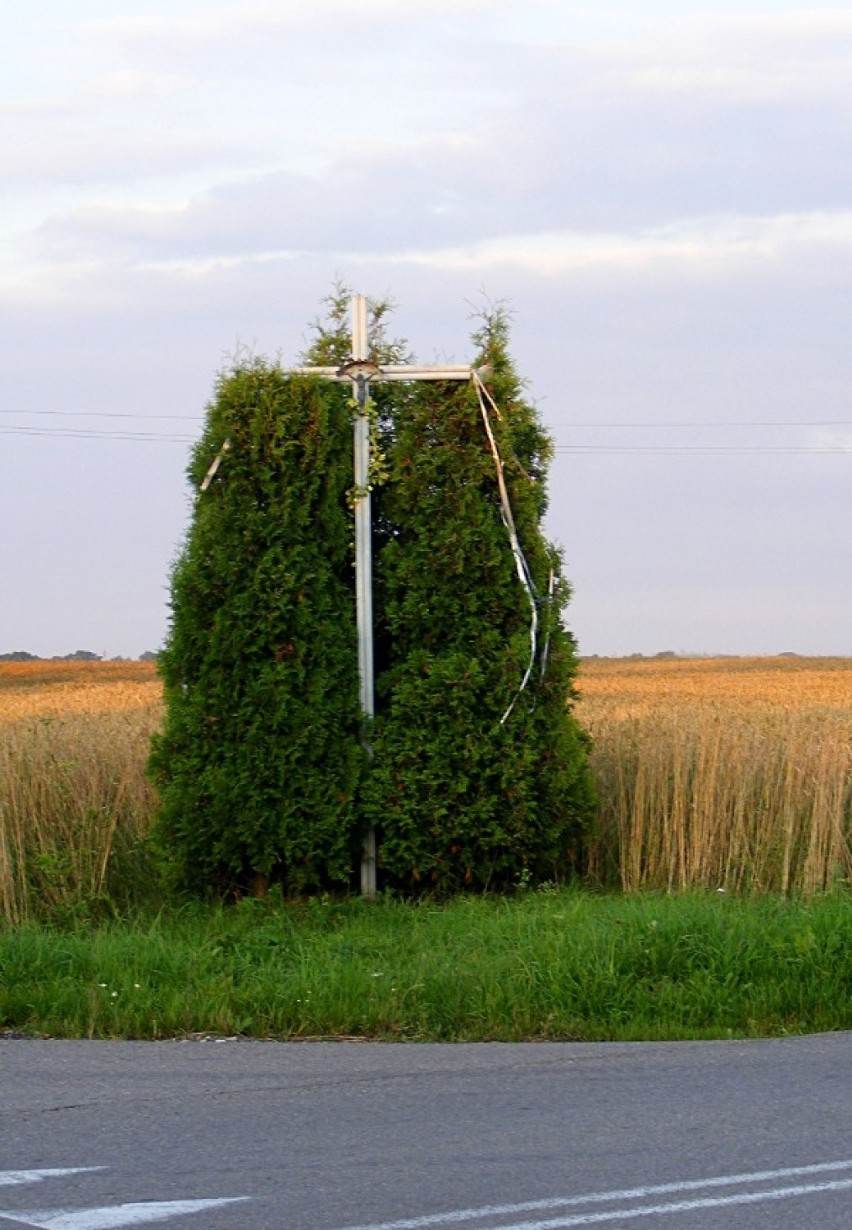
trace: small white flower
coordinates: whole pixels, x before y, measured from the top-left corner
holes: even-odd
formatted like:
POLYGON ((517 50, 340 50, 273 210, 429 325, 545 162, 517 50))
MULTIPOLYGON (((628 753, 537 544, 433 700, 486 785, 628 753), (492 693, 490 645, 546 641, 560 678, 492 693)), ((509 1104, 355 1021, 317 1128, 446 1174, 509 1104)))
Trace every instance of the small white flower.
POLYGON ((116 991, 112 991, 111 993, 111 997, 115 999, 118 995, 118 992, 116 991))

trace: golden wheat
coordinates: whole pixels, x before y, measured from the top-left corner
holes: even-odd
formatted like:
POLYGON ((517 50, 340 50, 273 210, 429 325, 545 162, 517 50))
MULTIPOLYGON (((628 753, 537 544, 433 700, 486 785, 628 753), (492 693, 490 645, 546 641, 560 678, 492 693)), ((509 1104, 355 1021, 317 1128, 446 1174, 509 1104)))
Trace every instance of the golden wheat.
POLYGON ((143 662, 48 662, 0 663, 0 723, 19 718, 58 716, 65 717, 78 713, 98 715, 148 709, 161 703, 162 689, 153 663, 143 662))
MULTIPOLYGON (((594 738, 592 761, 601 809, 589 856, 589 875, 604 883, 618 882, 624 889, 704 887, 731 890, 820 891, 852 881, 852 659, 786 658, 587 660, 582 663, 577 713, 594 738)), ((162 691, 152 663, 52 663, 0 664, 0 915, 14 922, 39 909, 94 898, 106 890, 117 853, 145 840, 157 800, 143 773, 151 734, 162 721, 162 691)))
POLYGON ((162 713, 161 686, 152 665, 136 663, 42 663, 0 664, 0 914, 16 922, 38 909, 98 898, 104 891, 115 852, 143 839, 149 828, 156 798, 143 773, 151 734, 160 724, 162 713))
POLYGON ((590 873, 605 882, 617 878, 624 889, 693 887, 814 892, 852 881, 852 660, 782 657, 767 659, 587 660, 582 666, 578 715, 595 739, 592 761, 600 802, 599 824, 590 851, 590 873))

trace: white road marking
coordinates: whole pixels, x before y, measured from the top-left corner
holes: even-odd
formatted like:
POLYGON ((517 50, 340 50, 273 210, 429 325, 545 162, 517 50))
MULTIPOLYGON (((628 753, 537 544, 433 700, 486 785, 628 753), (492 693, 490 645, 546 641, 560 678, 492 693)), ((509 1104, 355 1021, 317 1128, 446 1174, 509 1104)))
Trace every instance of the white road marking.
MULTIPOLYGON (((592 1203, 611 1203, 638 1200, 657 1195, 666 1195, 741 1184, 755 1184, 852 1170, 852 1159, 803 1166, 710 1177, 702 1180, 690 1180, 560 1198, 555 1198, 511 1204, 483 1206, 385 1222, 350 1226, 344 1230, 419 1230, 426 1227, 515 1215, 519 1213, 552 1211, 592 1203)), ((580 1221, 570 1222, 559 1219, 524 1223, 519 1225, 534 1227, 591 1224, 580 1221)), ((518 1226, 501 1226, 499 1230, 518 1230, 518 1226)), ((851 1186, 852 1181, 841 1180, 840 1187, 851 1186)), ((603 1219, 613 1220, 616 1214, 603 1214, 603 1219)), ((760 1194, 759 1198, 774 1198, 760 1194)), ((715 1198, 730 1201, 734 1198, 715 1198)), ((786 1189, 791 1196, 794 1189, 786 1189)), ((690 1207, 702 1207, 690 1203, 690 1207)), ((819 1190, 829 1190, 824 1186, 819 1190)))
POLYGON ((852 1179, 772 1189, 760 1192, 740 1193, 728 1196, 711 1197, 597 1213, 582 1214, 536 1222, 517 1223, 511 1226, 503 1226, 499 1230, 543 1230, 547 1228, 566 1230, 571 1227, 585 1226, 610 1221, 622 1221, 648 1216, 715 1208, 773 1200, 787 1199, 825 1192, 852 1189, 852 1179))
POLYGON ((107 1207, 69 1210, 21 1211, 7 1212, 0 1209, 0 1217, 42 1230, 112 1230, 143 1225, 234 1203, 249 1199, 248 1197, 156 1202, 130 1203, 107 1207))
POLYGON ((0 1171, 0 1187, 39 1182, 47 1178, 61 1177, 76 1174, 91 1172, 106 1169, 97 1165, 96 1167, 57 1168, 10 1171, 0 1171))

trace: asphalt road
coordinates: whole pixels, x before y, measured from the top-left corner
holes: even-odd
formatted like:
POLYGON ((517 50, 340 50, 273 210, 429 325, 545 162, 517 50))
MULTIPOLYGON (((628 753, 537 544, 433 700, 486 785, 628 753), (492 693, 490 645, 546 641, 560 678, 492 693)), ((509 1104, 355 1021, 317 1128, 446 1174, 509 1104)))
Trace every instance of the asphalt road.
POLYGON ((335 1230, 352 1226, 401 1230, 547 1230, 572 1226, 669 1227, 673 1230, 849 1230, 852 1225, 852 1033, 766 1041, 664 1044, 407 1045, 222 1041, 123 1043, 0 1039, 0 1230, 115 1230, 122 1226, 155 1225, 170 1230, 335 1230))

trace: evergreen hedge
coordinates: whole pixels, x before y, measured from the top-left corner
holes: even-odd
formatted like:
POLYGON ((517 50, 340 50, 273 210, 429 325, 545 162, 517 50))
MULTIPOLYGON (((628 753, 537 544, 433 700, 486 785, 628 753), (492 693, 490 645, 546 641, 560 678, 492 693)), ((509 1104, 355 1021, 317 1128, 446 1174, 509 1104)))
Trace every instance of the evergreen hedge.
POLYGON ((389 480, 380 497, 385 521, 393 528, 378 556, 378 605, 383 614, 383 669, 377 682, 379 705, 373 740, 373 761, 364 788, 364 810, 379 834, 379 865, 385 881, 413 891, 500 888, 563 878, 578 862, 593 803, 584 736, 569 709, 576 666, 575 644, 560 620, 570 594, 558 553, 542 535, 550 444, 523 392, 507 353, 508 325, 504 311, 489 312, 475 335, 478 365, 488 365, 488 389, 497 408, 483 399, 504 469, 511 512, 529 571, 538 618, 535 659, 526 689, 519 691, 530 662, 531 601, 518 575, 502 513, 495 464, 473 383, 421 384, 399 405, 389 457, 389 480))
POLYGON ((261 890, 273 879, 290 891, 348 883, 360 840, 355 795, 365 756, 361 747, 350 515, 346 497, 351 484, 351 417, 344 389, 326 381, 287 376, 276 367, 255 360, 222 377, 187 474, 197 497, 190 532, 172 575, 172 624, 160 664, 165 686, 167 721, 153 748, 150 766, 163 800, 155 837, 168 855, 180 885, 224 894, 261 890), (200 493, 201 483, 226 440, 230 446, 207 490, 200 493))
MULTIPOLYGON (((198 496, 187 542, 172 572, 172 628, 161 661, 168 709, 165 730, 155 742, 150 765, 163 797, 157 835, 180 883, 197 891, 236 895, 279 881, 287 892, 352 883, 362 836, 368 824, 378 829, 380 884, 413 893, 498 888, 564 878, 578 863, 593 803, 584 736, 571 712, 576 647, 561 618, 570 593, 559 554, 542 534, 550 444, 509 360, 507 316, 501 309, 486 314, 474 337, 480 362, 491 368, 483 402, 474 383, 373 384, 377 719, 367 732, 359 714, 352 544, 352 393, 345 386, 289 374, 266 362, 248 362, 221 379, 188 474, 196 492, 226 439, 230 446, 207 490, 198 496), (483 405, 500 455, 507 494, 530 582, 527 592, 512 552, 483 405), (532 597, 538 627, 531 663, 532 597)), ((325 366, 348 358, 348 290, 339 286, 305 360, 325 366)), ((371 352, 377 362, 405 360, 405 343, 387 341, 382 327, 388 304, 372 305, 371 352)))

